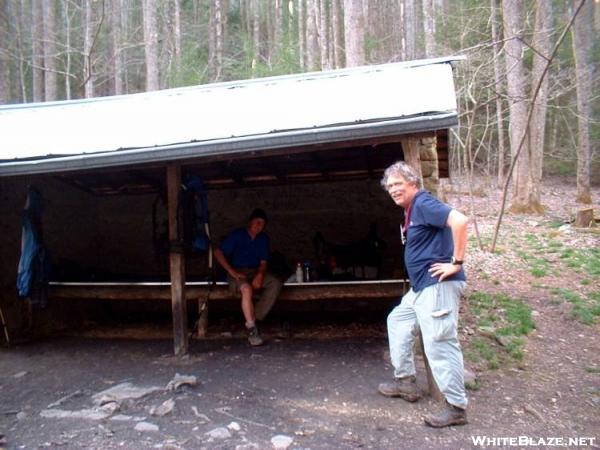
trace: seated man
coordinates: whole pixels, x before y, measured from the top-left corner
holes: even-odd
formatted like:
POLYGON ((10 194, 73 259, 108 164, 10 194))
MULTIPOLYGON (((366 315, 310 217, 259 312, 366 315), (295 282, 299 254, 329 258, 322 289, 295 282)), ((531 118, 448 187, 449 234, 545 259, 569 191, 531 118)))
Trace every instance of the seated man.
POLYGON ((282 281, 267 272, 267 264, 269 252, 269 239, 264 231, 267 221, 265 210, 258 208, 251 213, 247 226, 233 230, 214 252, 214 256, 227 273, 227 277, 232 293, 241 293, 241 304, 247 330, 249 343, 253 346, 263 345, 263 341, 256 326, 256 319, 260 320, 264 319, 272 307, 282 287, 282 281), (263 289, 260 299, 255 307, 253 303, 253 292, 263 289))

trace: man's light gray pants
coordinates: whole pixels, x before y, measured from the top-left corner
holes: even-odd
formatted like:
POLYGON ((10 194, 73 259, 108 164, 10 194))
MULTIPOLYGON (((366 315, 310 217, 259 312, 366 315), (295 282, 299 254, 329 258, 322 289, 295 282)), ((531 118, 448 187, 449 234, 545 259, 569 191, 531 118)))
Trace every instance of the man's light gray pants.
POLYGON ((414 343, 419 327, 422 333, 424 347, 435 381, 449 403, 465 409, 468 402, 464 385, 464 372, 463 357, 458 338, 457 324, 460 297, 467 284, 463 281, 446 281, 428 287, 417 293, 411 289, 402 299, 401 303, 391 311, 387 319, 390 355, 396 379, 416 375, 413 350, 414 343))

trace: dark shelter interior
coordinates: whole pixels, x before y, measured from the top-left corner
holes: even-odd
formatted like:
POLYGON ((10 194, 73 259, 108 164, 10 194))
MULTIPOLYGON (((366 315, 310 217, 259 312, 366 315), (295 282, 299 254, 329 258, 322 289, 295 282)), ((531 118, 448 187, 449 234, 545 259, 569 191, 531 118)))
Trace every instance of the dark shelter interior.
MULTIPOLYGON (((267 211, 273 266, 284 280, 294 281, 293 272, 298 263, 310 266, 311 282, 319 282, 319 289, 327 290, 327 282, 405 279, 398 226, 402 223, 402 214, 379 184, 384 168, 405 157, 399 139, 388 138, 377 141, 328 144, 245 155, 235 158, 219 157, 185 161, 181 165, 182 181, 193 175, 203 181, 206 197, 210 241, 214 247, 233 228, 245 225, 252 208, 260 207, 267 211)), ((7 300, 14 299, 7 318, 12 324, 23 323, 22 300, 13 295, 20 250, 21 216, 28 189, 34 186, 43 196, 43 242, 50 255, 52 282, 88 282, 92 283, 169 281, 169 250, 172 245, 167 236, 166 172, 164 164, 86 171, 81 171, 0 179, 2 192, 3 254, 2 286, 7 300)), ((87 323, 171 322, 170 301, 110 299, 54 299, 50 285, 48 308, 35 311, 38 331, 77 327, 87 323)), ((358 289, 352 300, 319 300, 313 297, 304 302, 279 301, 272 314, 275 318, 338 317, 341 310, 350 311, 352 318, 366 319, 374 314, 379 318, 391 303, 363 301, 358 289)), ((211 269, 207 250, 193 251, 185 232, 186 212, 180 195, 178 209, 180 244, 185 255, 185 274, 187 282, 222 280, 223 274, 217 267, 211 269)), ((211 305, 211 317, 240 315, 237 300, 231 299, 211 305)), ((192 324, 197 313, 196 302, 188 302, 188 321, 192 324)), ((444 153, 444 133, 437 138, 438 153, 444 153)))

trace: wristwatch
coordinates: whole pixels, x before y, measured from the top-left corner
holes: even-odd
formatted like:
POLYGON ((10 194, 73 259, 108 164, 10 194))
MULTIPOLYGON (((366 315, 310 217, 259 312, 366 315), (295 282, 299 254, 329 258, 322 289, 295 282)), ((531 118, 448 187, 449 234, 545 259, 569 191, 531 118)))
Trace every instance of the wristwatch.
POLYGON ((452 256, 451 260, 451 264, 456 265, 463 265, 463 260, 459 260, 452 256))

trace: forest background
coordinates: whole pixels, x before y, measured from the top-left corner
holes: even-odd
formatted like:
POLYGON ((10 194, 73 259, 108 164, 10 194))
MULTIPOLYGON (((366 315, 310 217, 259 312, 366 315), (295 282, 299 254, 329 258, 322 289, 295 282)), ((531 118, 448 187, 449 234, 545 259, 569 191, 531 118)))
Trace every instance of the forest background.
POLYGON ((599 174, 598 146, 600 142, 600 79, 597 68, 600 57, 600 1, 596 0, 460 0, 0 0, 0 104, 52 101, 125 94, 206 83, 463 54, 467 59, 454 65, 461 125, 451 132, 452 173, 462 176, 484 175, 491 185, 510 190, 510 208, 516 212, 543 212, 539 188, 544 175, 577 176, 577 192, 573 202, 592 203, 590 185, 599 174))

